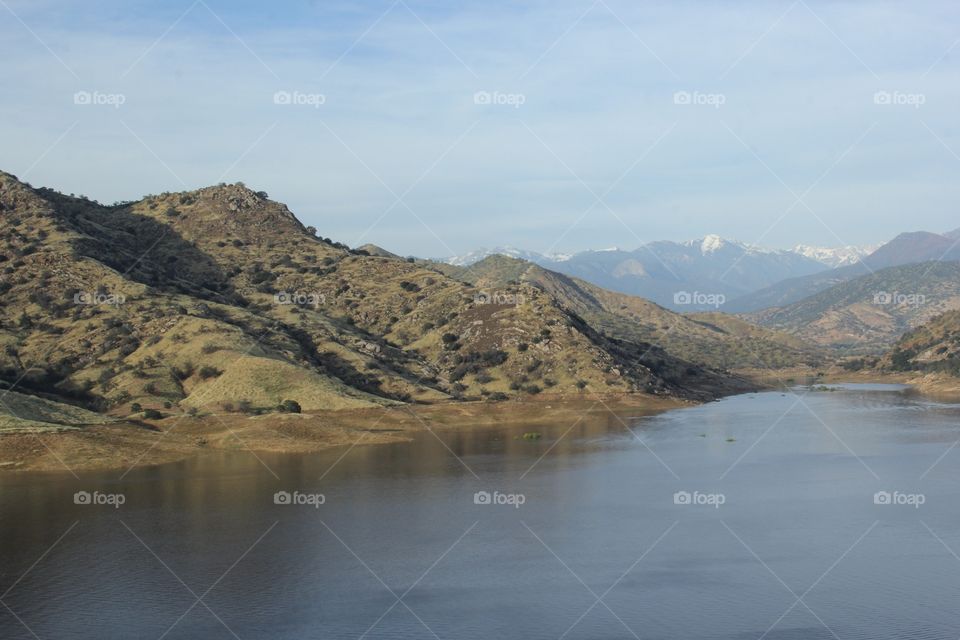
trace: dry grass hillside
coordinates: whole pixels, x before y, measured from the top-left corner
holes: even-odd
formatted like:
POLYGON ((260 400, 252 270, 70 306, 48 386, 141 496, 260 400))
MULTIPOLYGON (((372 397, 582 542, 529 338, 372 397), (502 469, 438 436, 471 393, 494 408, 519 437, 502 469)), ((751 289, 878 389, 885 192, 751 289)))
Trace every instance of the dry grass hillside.
POLYGON ((462 398, 503 399, 549 392, 641 392, 704 399, 743 388, 743 381, 679 359, 660 348, 622 335, 604 334, 548 290, 523 282, 504 288, 505 299, 487 300, 477 287, 437 272, 430 265, 369 248, 353 251, 304 227, 286 207, 240 184, 215 186, 184 193, 164 193, 110 206, 21 183, 14 176, 0 173, 0 286, 4 302, 0 312, 0 384, 31 395, 71 403, 117 416, 155 416, 185 413, 290 411, 371 407, 407 402, 433 402, 462 398))
POLYGON ((466 268, 439 264, 435 268, 454 277, 470 282, 494 296, 511 283, 524 283, 544 291, 606 334, 621 339, 644 344, 655 344, 686 360, 719 369, 774 369, 802 365, 817 366, 828 358, 825 351, 809 346, 799 339, 784 333, 764 328, 727 314, 711 313, 677 314, 645 299, 607 290, 582 280, 554 272, 525 261, 496 254, 466 268))
POLYGON ((942 313, 960 308, 960 262, 926 262, 891 267, 842 283, 790 305, 750 314, 749 318, 769 328, 791 333, 806 342, 856 355, 877 355, 886 351, 905 333, 913 330, 942 313))
POLYGON ((882 368, 895 371, 941 372, 960 377, 960 311, 954 310, 940 315, 902 336, 890 351, 878 362, 882 368))

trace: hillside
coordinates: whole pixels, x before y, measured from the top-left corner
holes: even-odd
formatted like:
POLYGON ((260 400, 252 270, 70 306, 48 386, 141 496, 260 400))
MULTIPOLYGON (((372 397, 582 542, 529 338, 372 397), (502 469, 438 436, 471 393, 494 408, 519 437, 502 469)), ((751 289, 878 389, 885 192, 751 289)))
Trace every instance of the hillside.
POLYGON ((503 398, 547 392, 640 392, 703 399, 743 387, 743 382, 688 363, 657 348, 603 335, 548 293, 525 283, 508 290, 524 303, 490 303, 477 297, 477 289, 410 260, 357 253, 304 227, 285 206, 238 183, 179 193, 165 193, 111 206, 28 186, 9 174, 0 174, 1 287, 6 302, 0 310, 0 381, 23 392, 123 416, 151 409, 167 415, 186 412, 272 411, 288 400, 286 411, 373 407, 404 402, 434 402, 460 398, 503 398))
POLYGON ((724 310, 733 313, 748 313, 771 308, 787 306, 838 285, 889 267, 933 261, 943 261, 948 262, 960 260, 960 244, 948 234, 943 235, 926 232, 908 232, 899 235, 856 263, 800 277, 789 278, 731 300, 726 303, 724 310))
POLYGON ((960 262, 931 262, 890 267, 837 285, 793 304, 752 314, 748 317, 764 326, 790 333, 810 343, 843 350, 853 354, 879 353, 888 348, 905 332, 914 329, 940 313, 960 307, 960 262))
POLYGON ((808 346, 797 338, 757 326, 738 318, 721 313, 677 314, 642 298, 610 291, 580 279, 553 272, 525 261, 495 254, 466 268, 440 264, 436 268, 449 275, 468 281, 493 296, 498 295, 498 290, 511 284, 526 283, 546 292, 594 326, 611 336, 628 341, 656 344, 687 360, 722 369, 768 369, 806 364, 814 366, 826 360, 825 352, 808 346))
POLYGON ((935 317, 926 323, 903 335, 881 361, 881 368, 897 371, 945 372, 955 376, 960 376, 960 310, 953 310, 935 317))

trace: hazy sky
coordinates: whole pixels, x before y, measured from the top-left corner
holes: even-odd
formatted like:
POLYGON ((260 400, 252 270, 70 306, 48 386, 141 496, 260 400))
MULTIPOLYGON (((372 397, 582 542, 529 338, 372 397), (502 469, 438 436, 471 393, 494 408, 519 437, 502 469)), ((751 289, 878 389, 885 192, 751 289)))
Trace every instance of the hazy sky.
POLYGON ((955 119, 960 103, 960 2, 689 1, 551 0, 542 2, 306 1, 0 0, 0 137, 0 167, 30 182, 108 202, 238 180, 288 204, 304 223, 351 245, 374 242, 399 253, 438 257, 482 246, 513 245, 537 251, 568 251, 716 234, 771 246, 879 243, 906 229, 948 230, 960 226, 960 130, 955 119))

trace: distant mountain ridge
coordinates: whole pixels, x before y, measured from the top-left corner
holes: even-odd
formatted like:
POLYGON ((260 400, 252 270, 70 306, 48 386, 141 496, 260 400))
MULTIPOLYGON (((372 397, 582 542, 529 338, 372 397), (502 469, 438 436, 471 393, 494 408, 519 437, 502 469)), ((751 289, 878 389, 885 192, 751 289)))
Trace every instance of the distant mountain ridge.
POLYGON ((850 245, 833 248, 818 247, 800 244, 793 248, 794 252, 817 261, 834 268, 854 264, 876 250, 881 245, 856 246, 850 245))
POLYGON ((937 234, 923 231, 902 233, 856 263, 804 276, 783 280, 733 300, 726 305, 725 310, 732 313, 745 313, 789 305, 826 290, 834 286, 889 267, 932 261, 950 262, 960 260, 960 230, 944 234, 937 234))
POLYGON ((715 311, 722 303, 790 278, 809 275, 828 270, 836 262, 853 261, 866 250, 848 247, 835 250, 806 247, 821 259, 790 250, 771 249, 724 238, 712 233, 702 238, 680 242, 666 241, 651 242, 633 250, 615 248, 567 254, 546 255, 510 247, 490 250, 483 249, 442 261, 455 266, 468 266, 493 255, 501 255, 526 260, 553 271, 579 278, 610 290, 646 298, 665 307, 679 311, 715 311))

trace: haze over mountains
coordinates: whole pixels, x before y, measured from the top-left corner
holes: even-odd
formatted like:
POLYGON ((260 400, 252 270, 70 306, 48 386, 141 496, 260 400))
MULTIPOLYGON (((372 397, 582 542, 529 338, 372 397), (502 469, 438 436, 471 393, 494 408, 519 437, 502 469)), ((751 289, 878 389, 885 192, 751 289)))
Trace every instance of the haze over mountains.
POLYGON ((854 263, 868 252, 868 248, 848 247, 833 249, 802 246, 793 251, 770 249, 722 238, 716 235, 709 235, 701 239, 682 242, 662 241, 651 242, 633 250, 613 249, 587 251, 565 255, 544 255, 511 247, 491 250, 480 250, 445 260, 451 265, 467 266, 491 255, 500 254, 533 262, 545 268, 582 279, 608 289, 646 298, 668 308, 680 311, 715 310, 724 303, 786 279, 818 273, 835 266, 854 263))

